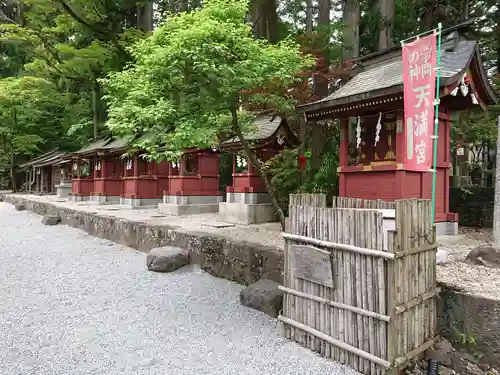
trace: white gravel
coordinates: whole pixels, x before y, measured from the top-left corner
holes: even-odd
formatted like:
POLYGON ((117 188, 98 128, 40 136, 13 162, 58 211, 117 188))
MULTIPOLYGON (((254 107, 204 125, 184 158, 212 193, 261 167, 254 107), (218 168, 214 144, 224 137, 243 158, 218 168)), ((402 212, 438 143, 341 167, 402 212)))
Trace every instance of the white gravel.
POLYGON ((492 237, 491 230, 478 230, 466 228, 461 228, 461 235, 438 239, 441 249, 448 251, 448 263, 444 265, 437 265, 437 280, 451 286, 458 288, 464 292, 473 295, 496 300, 500 300, 500 269, 487 266, 471 265, 463 261, 471 250, 478 246, 486 245, 492 242, 492 237))
POLYGON ((41 225, 41 217, 28 212, 15 212, 10 204, 0 203, 0 375, 77 375, 88 374, 103 375, 180 374, 193 375, 256 374, 260 375, 287 374, 310 374, 351 375, 356 373, 279 337, 276 321, 263 314, 241 306, 238 301, 239 285, 212 277, 194 268, 181 270, 171 274, 155 274, 145 270, 145 254, 87 235, 81 231, 63 226, 51 227, 41 225))

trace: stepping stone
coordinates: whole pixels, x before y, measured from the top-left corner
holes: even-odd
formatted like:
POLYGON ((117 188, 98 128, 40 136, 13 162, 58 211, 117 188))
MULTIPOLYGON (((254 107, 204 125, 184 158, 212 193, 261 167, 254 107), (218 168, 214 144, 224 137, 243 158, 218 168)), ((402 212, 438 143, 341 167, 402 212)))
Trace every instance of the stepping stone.
POLYGON ((168 246, 166 247, 154 248, 147 254, 146 262, 148 270, 156 272, 172 272, 190 263, 189 254, 187 250, 182 249, 178 247, 172 247, 168 246))
POLYGON ((261 279, 255 283, 251 284, 240 292, 240 301, 242 305, 261 311, 275 318, 278 317, 283 306, 283 292, 278 289, 278 283, 268 279, 261 279))
POLYGON ((59 216, 51 215, 47 215, 43 217, 42 222, 43 225, 49 225, 51 226, 59 224, 61 221, 61 220, 59 216))
POLYGON ((24 204, 14 204, 14 207, 16 211, 24 211, 25 209, 25 208, 24 204))
POLYGON ((475 248, 469 253, 464 261, 466 263, 476 265, 489 266, 493 267, 500 268, 500 251, 488 245, 480 246, 475 248))

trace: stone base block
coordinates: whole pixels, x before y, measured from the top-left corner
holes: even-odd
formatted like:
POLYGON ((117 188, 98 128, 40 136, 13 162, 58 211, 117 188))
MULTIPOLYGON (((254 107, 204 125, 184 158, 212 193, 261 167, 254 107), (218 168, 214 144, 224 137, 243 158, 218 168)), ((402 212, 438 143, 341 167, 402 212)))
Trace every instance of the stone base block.
POLYGON ((458 222, 437 222, 436 224, 435 222, 436 228, 436 234, 437 236, 450 235, 458 235, 458 222))
POLYGON ((89 201, 90 197, 88 196, 74 195, 70 195, 68 198, 69 201, 74 203, 81 202, 89 201))
POLYGON ((56 194, 58 198, 68 198, 70 195, 72 191, 72 185, 71 183, 67 183, 61 182, 61 184, 55 186, 56 188, 56 194))
POLYGON ((163 196, 163 202, 158 205, 159 212, 163 214, 176 216, 218 212, 219 208, 219 203, 223 197, 220 196, 163 196))
POLYGON ((226 202, 231 203, 257 204, 267 203, 271 203, 271 196, 267 193, 236 193, 226 193, 226 202))
POLYGON ((168 203, 159 203, 158 206, 158 211, 163 214, 167 215, 178 216, 198 214, 209 213, 217 213, 219 209, 219 204, 191 204, 179 205, 168 203))
POLYGON ((119 204, 120 202, 120 197, 116 196, 110 196, 96 195, 92 195, 88 198, 90 202, 96 204, 119 204))
POLYGON ((269 203, 252 204, 220 202, 219 205, 219 216, 221 221, 238 224, 243 224, 245 225, 269 222, 273 222, 277 220, 277 217, 275 209, 273 205, 269 203))
POLYGON ((25 209, 25 208, 24 204, 14 204, 14 207, 16 211, 24 211, 25 209))
POLYGON ((162 201, 160 198, 149 199, 137 198, 127 198, 121 197, 120 200, 120 205, 123 205, 128 207, 126 208, 136 209, 157 208, 159 203, 162 201))

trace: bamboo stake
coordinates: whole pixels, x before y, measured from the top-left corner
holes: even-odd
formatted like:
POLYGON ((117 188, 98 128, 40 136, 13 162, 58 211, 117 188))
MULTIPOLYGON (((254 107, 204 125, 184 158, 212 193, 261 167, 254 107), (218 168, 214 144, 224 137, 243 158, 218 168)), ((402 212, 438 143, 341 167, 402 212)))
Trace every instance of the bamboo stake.
MULTIPOLYGON (((364 290, 363 279, 363 265, 366 257, 364 255, 356 254, 356 287, 357 291, 356 296, 356 306, 361 309, 363 308, 363 298, 366 291, 364 290)), ((357 233, 355 245, 361 247, 366 247, 366 233, 365 220, 366 211, 356 211, 355 216, 357 217, 356 224, 356 229, 357 233)), ((364 345, 365 341, 364 339, 366 335, 365 333, 364 326, 366 316, 360 314, 356 314, 357 318, 357 326, 358 336, 357 347, 366 351, 366 349, 364 345)), ((367 361, 363 358, 359 358, 359 371, 364 372, 365 370, 367 361)))
POLYGON ((305 331, 312 335, 322 339, 342 349, 347 352, 352 353, 357 355, 381 366, 387 369, 391 367, 391 363, 359 349, 338 340, 336 340, 320 332, 300 323, 287 318, 282 316, 278 316, 278 320, 282 321, 287 324, 294 325, 295 327, 305 331))
MULTIPOLYGON (((397 273, 397 265, 400 261, 399 259, 392 262, 388 262, 387 267, 387 311, 390 317, 391 324, 387 325, 387 355, 386 359, 392 362, 397 357, 397 345, 398 339, 397 335, 399 322, 396 318, 395 307, 397 303, 397 296, 396 292, 398 287, 399 277, 397 273)), ((394 231, 388 231, 387 236, 387 252, 395 252, 395 246, 396 236, 394 231)))
POLYGON ((395 254, 377 250, 370 249, 366 249, 351 245, 347 244, 338 243, 334 243, 327 241, 323 241, 313 238, 287 233, 282 233, 282 236, 287 239, 306 243, 315 245, 320 247, 324 247, 332 249, 345 250, 343 251, 357 253, 374 257, 378 257, 391 260, 395 258, 395 254))
MULTIPOLYGON (((340 302, 342 301, 341 292, 342 294, 343 283, 339 283, 342 279, 341 270, 341 264, 342 260, 341 253, 338 249, 333 249, 335 252, 335 268, 337 273, 336 276, 336 283, 332 292, 334 300, 340 302)), ((333 310, 334 314, 332 318, 333 321, 334 333, 333 337, 338 340, 342 340, 340 333, 340 331, 342 324, 342 319, 340 309, 334 308, 333 310)), ((334 218, 333 233, 333 238, 329 238, 334 242, 339 242, 339 229, 341 221, 340 218, 340 212, 337 210, 332 210, 332 214, 334 218)), ((334 359, 341 362, 341 350, 334 346, 334 359)))
MULTIPOLYGON (((368 309, 368 302, 367 279, 367 257, 362 254, 361 271, 362 299, 362 303, 361 307, 365 310, 368 309)), ((369 336, 369 332, 368 328, 370 317, 364 315, 363 320, 363 344, 362 349, 367 352, 371 352, 370 349, 369 336)), ((366 234, 363 238, 363 243, 359 246, 367 247, 369 246, 371 235, 369 230, 371 227, 371 215, 367 214, 363 219, 364 220, 363 225, 367 230, 366 234)), ((365 360, 363 368, 363 373, 368 374, 370 370, 370 362, 365 360)))
MULTIPOLYGON (((367 259, 367 276, 366 274, 367 287, 366 285, 367 295, 368 308, 371 312, 375 310, 373 283, 373 260, 371 257, 367 259)), ((369 339, 370 353, 375 355, 377 343, 375 341, 375 332, 374 323, 373 319, 369 319, 368 324, 368 333, 369 339)), ((373 215, 369 215, 369 228, 373 228, 375 224, 375 219, 373 215)), ((374 244, 373 234, 371 233, 370 234, 367 245, 373 248, 374 244)), ((370 374, 374 375, 376 371, 374 363, 370 363, 370 374)))
MULTIPOLYGON (((378 288, 377 295, 379 296, 378 301, 378 311, 383 314, 386 314, 386 279, 385 264, 382 259, 377 259, 377 276, 378 288)), ((377 223, 376 228, 377 238, 377 242, 376 249, 383 250, 384 246, 383 215, 380 211, 376 213, 377 223)), ((386 325, 378 321, 378 334, 381 340, 380 351, 380 357, 387 359, 387 336, 386 325)))
MULTIPOLYGON (((339 277, 342 282, 339 286, 339 300, 342 304, 346 302, 346 293, 347 295, 346 286, 345 261, 346 259, 344 251, 339 251, 339 277)), ((339 322, 340 341, 346 342, 347 336, 347 314, 344 310, 338 309, 340 317, 339 322)), ((344 218, 345 212, 342 210, 337 210, 339 220, 337 224, 339 229, 338 235, 338 239, 339 243, 344 243, 344 218)), ((347 364, 349 359, 345 350, 340 350, 340 358, 342 363, 347 364)))
MULTIPOLYGON (((347 294, 346 299, 347 304, 352 305, 353 303, 353 276, 351 270, 352 269, 351 262, 352 262, 351 258, 352 254, 349 252, 345 252, 346 258, 345 262, 346 268, 347 294)), ((352 246, 353 244, 354 237, 352 221, 352 210, 346 210, 347 214, 344 217, 344 223, 343 227, 347 236, 347 243, 352 246)), ((351 312, 347 312, 348 322, 347 330, 348 334, 346 343, 352 346, 354 342, 354 326, 353 315, 351 312)), ((355 364, 355 359, 353 353, 348 351, 349 365, 357 371, 357 367, 355 364)))

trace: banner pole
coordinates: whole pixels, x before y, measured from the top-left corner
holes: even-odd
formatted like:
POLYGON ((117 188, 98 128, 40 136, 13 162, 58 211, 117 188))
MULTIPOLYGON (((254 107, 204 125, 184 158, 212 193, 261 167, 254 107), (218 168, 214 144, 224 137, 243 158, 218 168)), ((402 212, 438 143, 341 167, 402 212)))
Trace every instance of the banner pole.
POLYGON ((431 211, 432 223, 435 224, 435 200, 436 192, 437 170, 437 158, 438 142, 439 120, 440 89, 440 77, 441 43, 442 24, 439 22, 437 30, 437 46, 436 69, 436 87, 435 110, 434 128, 433 143, 433 147, 432 188, 432 196, 431 211))

